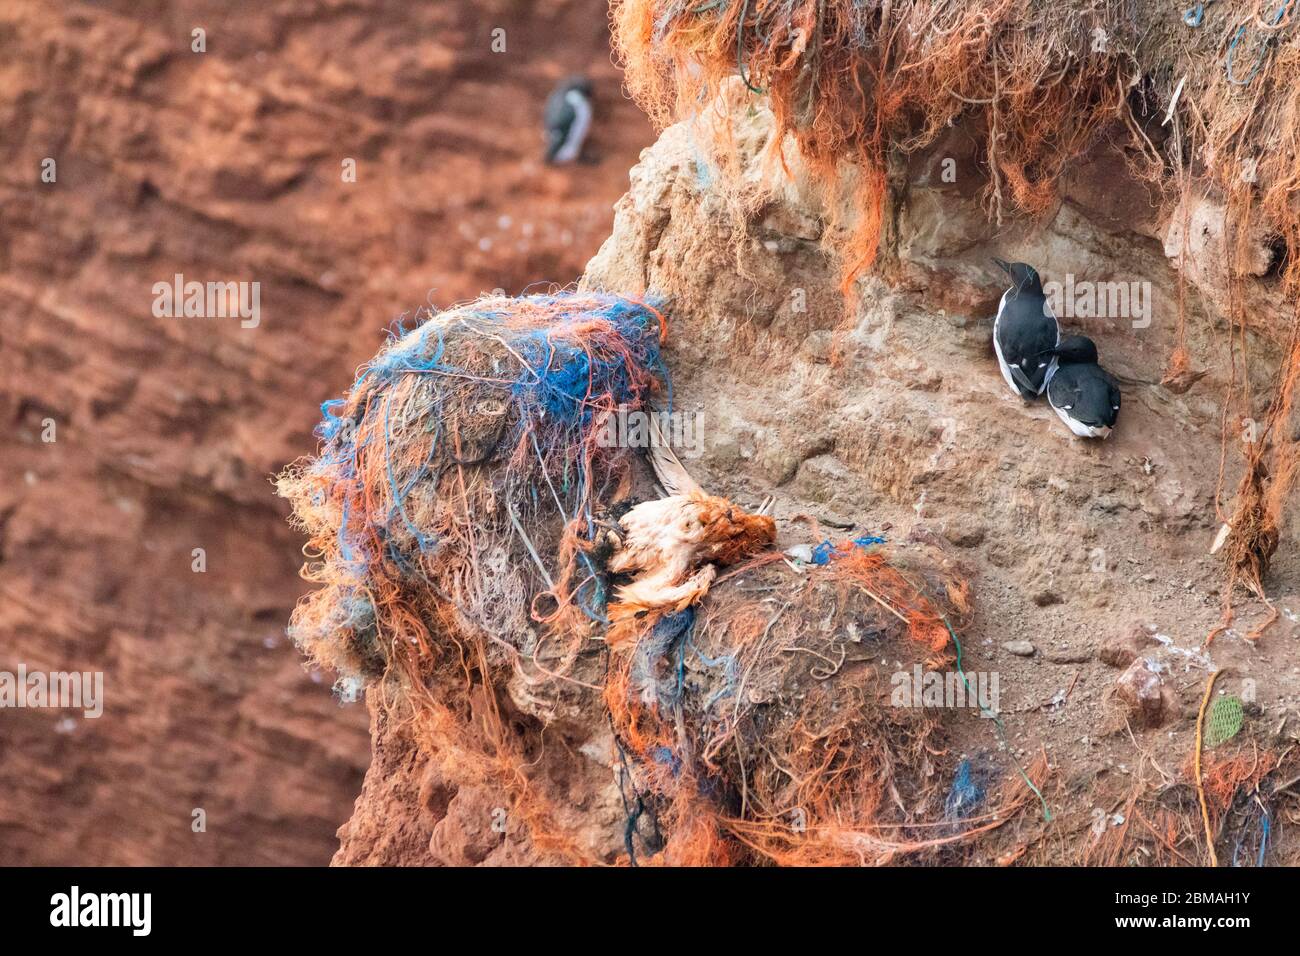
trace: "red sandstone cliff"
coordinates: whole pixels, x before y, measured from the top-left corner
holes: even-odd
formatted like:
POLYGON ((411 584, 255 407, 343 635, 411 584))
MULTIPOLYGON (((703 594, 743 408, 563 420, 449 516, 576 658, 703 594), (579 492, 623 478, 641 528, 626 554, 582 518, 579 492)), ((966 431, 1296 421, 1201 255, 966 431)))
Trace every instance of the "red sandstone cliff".
POLYGON ((69 3, 17 0, 0 11, 0 598, 0 669, 103 670, 106 712, 97 720, 45 709, 0 711, 0 862, 49 864, 322 863, 331 857, 370 756, 363 706, 342 708, 330 698, 328 676, 307 674, 282 632, 298 594, 299 543, 266 478, 284 462, 314 448, 315 411, 379 345, 388 322, 425 301, 441 305, 499 286, 513 293, 534 280, 572 281, 607 234, 627 170, 651 133, 637 110, 618 95, 601 0, 475 3, 307 0, 273 3, 147 2, 69 3), (592 73, 600 91, 591 165, 553 170, 540 164, 540 104, 556 78, 578 69, 592 73), (179 273, 198 281, 259 281, 262 321, 252 329, 230 319, 154 318, 152 286, 179 273), (193 548, 205 549, 206 574, 191 571, 193 548), (206 810, 206 833, 192 832, 193 809, 206 810), (194 28, 204 28, 206 52, 192 51, 194 28), (495 28, 505 29, 505 53, 491 50, 495 28), (41 181, 44 159, 55 160, 55 182, 41 181), (343 182, 343 162, 355 160, 356 182, 343 182), (56 442, 41 441, 47 418, 55 423, 56 442))

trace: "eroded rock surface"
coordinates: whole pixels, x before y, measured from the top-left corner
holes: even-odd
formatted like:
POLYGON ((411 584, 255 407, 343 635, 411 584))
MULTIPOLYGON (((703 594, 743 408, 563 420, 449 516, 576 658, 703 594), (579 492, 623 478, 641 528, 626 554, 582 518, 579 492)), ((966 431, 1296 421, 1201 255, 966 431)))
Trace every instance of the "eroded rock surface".
MULTIPOLYGON (((1223 688, 1248 678, 1269 720, 1296 713, 1300 690, 1294 645, 1284 637, 1297 608, 1285 607, 1280 627, 1252 647, 1241 634, 1264 610, 1247 603, 1240 628, 1221 634, 1203 660, 1193 652, 1220 616, 1222 571, 1208 553, 1218 522, 1213 501, 1219 476, 1223 320, 1192 284, 1186 338, 1193 363, 1209 373, 1182 393, 1158 385, 1178 340, 1177 281, 1162 240, 1168 229, 1140 186, 1123 182, 1123 164, 1102 149, 1072 177, 1064 201, 1047 223, 1012 225, 995 234, 977 203, 975 184, 947 185, 919 168, 901 193, 892 253, 900 267, 891 284, 873 276, 860 280, 846 309, 831 248, 849 217, 810 186, 791 148, 784 153, 790 179, 765 151, 771 120, 761 108, 740 107, 725 148, 698 122, 672 126, 634 169, 611 236, 589 265, 584 285, 628 294, 661 296, 671 317, 668 351, 678 412, 702 416, 704 451, 686 463, 706 487, 752 508, 772 493, 782 549, 845 533, 885 533, 892 542, 921 541, 955 550, 971 571, 979 614, 965 644, 967 670, 998 672, 1010 754, 1019 760, 1043 750, 1059 776, 1051 795, 1062 830, 1087 834, 1095 792, 1130 792, 1124 777, 1137 762, 1131 739, 1114 721, 1111 666, 1127 666, 1136 656, 1106 648, 1107 639, 1140 621, 1146 635, 1161 635, 1168 677, 1159 690, 1162 727, 1134 728, 1144 748, 1165 766, 1180 766, 1192 744, 1194 701, 1211 666, 1234 666, 1223 688), (1063 326, 1088 332, 1124 386, 1124 410, 1117 433, 1103 444, 1073 438, 1044 403, 1029 405, 1010 395, 998 373, 990 343, 992 314, 1003 287, 989 256, 1029 260, 1050 280, 1147 282, 1148 313, 1106 317, 1062 313, 1063 326)), ((409 828, 426 810, 372 780, 358 813, 368 818, 401 806, 409 828)), ((998 750, 991 723, 973 713, 955 717, 960 744, 973 754, 998 750)), ((1294 592, 1299 571, 1292 535, 1272 573, 1278 593, 1294 592)), ((362 859, 367 830, 353 826, 338 860, 362 859)), ((581 750, 597 770, 612 772, 608 750, 581 750)), ((405 861, 435 863, 453 858, 436 847, 405 861)), ((1270 352, 1261 346, 1255 374, 1267 381, 1270 352)), ((591 827, 617 826, 593 813, 591 827)), ((441 794, 454 780, 425 788, 441 794)))

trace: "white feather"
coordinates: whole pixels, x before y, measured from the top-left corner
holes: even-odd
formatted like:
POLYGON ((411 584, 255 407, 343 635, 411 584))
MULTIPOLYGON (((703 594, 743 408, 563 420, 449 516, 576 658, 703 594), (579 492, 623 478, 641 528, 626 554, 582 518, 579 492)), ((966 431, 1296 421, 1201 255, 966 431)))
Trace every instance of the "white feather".
POLYGON ((647 451, 647 457, 654 473, 665 492, 669 495, 688 495, 694 493, 703 493, 703 489, 690 475, 672 450, 669 439, 660 426, 656 415, 652 414, 649 419, 653 433, 651 444, 647 451))
POLYGON ((570 126, 563 144, 553 160, 558 163, 572 162, 577 159, 589 130, 592 119, 592 109, 589 100, 577 90, 570 90, 565 96, 565 100, 574 111, 574 121, 570 126))

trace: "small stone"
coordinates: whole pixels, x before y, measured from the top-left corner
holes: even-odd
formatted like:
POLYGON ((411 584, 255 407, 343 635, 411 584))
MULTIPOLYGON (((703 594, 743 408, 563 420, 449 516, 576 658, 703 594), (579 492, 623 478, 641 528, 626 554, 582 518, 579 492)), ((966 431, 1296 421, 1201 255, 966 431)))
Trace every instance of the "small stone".
POLYGON ((1035 648, 1033 644, 1026 640, 1008 641, 1002 645, 1003 650, 1014 655, 1024 657, 1031 657, 1035 652, 1035 648))
POLYGON ((833 346, 833 333, 829 330, 814 330, 805 337, 800 349, 803 355, 812 362, 824 364, 829 362, 832 356, 833 346))
POLYGON ((1135 624, 1122 634, 1106 641, 1098 651, 1097 656, 1101 661, 1109 666, 1119 668, 1128 667, 1144 650, 1152 641, 1152 633, 1147 625, 1135 624))
POLYGON ((1115 685, 1116 698, 1123 704, 1134 723, 1144 727, 1157 727, 1166 722, 1174 711, 1176 702, 1172 690, 1165 685, 1159 666, 1149 658, 1140 657, 1131 664, 1118 679, 1115 685))

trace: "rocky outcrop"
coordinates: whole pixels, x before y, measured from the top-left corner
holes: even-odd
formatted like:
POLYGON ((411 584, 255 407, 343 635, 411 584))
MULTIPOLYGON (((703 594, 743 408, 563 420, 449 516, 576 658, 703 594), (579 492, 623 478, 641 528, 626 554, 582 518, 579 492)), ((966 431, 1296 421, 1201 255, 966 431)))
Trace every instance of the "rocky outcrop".
MULTIPOLYGON (((771 118, 748 102, 730 111, 726 137, 701 120, 672 126, 634 169, 610 237, 587 268, 585 287, 663 298, 670 320, 668 351, 677 411, 702 417, 703 453, 686 463, 706 487, 750 507, 773 494, 781 548, 819 539, 827 527, 886 533, 892 541, 930 543, 960 558, 972 576, 979 613, 965 641, 965 669, 999 674, 1010 758, 1045 752, 1057 778, 1049 795, 1063 832, 1087 835, 1094 800, 1107 806, 1138 759, 1129 735, 1114 730, 1107 636, 1136 622, 1159 637, 1178 679, 1161 688, 1161 730, 1135 728, 1145 753, 1164 766, 1180 766, 1192 743, 1190 709, 1209 666, 1231 665, 1273 722, 1298 708, 1300 687, 1289 642, 1247 645, 1238 630, 1219 636, 1206 658, 1192 652, 1220 616, 1222 570, 1208 552, 1218 523, 1213 500, 1219 476, 1222 318, 1194 288, 1186 290, 1194 316, 1184 334, 1194 363, 1208 374, 1181 393, 1158 384, 1178 340, 1177 280, 1161 240, 1166 227, 1104 146, 1075 174, 1063 202, 1048 221, 993 230, 975 201, 974 166, 961 166, 955 184, 914 168, 895 196, 895 230, 884 256, 899 265, 891 280, 861 278, 846 302, 833 247, 852 215, 810 184, 792 147, 778 161, 769 144, 771 118), (1028 405, 1007 393, 990 348, 992 312, 1002 287, 988 261, 991 254, 1032 262, 1068 296, 1088 283, 1138 283, 1143 304, 1120 314, 1090 315, 1075 298, 1059 311, 1066 326, 1088 331, 1124 386, 1120 429, 1105 444, 1075 439, 1044 404, 1028 405), (1001 649, 1027 643, 1037 652, 1027 656, 1001 649)), ((449 853, 435 831, 461 797, 479 819, 492 798, 459 790, 455 779, 421 779, 421 745, 383 727, 375 725, 375 750, 411 768, 391 787, 376 763, 337 861, 502 862, 528 856, 487 849, 449 853), (409 853, 388 852, 383 819, 411 838, 409 853)), ((952 716, 950 744, 965 754, 999 753, 992 724, 971 713, 952 716)), ((599 789, 580 792, 603 806, 616 755, 595 745, 580 751, 599 789)), ((1295 591, 1300 572, 1292 539, 1273 570, 1280 593, 1295 591)), ((586 824, 591 842, 609 845, 616 822, 594 811, 586 824)), ((1038 848, 1030 858, 1059 863, 1069 840, 1038 848)), ((556 734, 564 741, 600 735, 590 727, 556 734)), ((571 762, 573 749, 560 744, 551 749, 571 762)), ((1266 360, 1251 371, 1267 381, 1266 360)), ((995 845, 975 857, 997 859, 995 845)))

